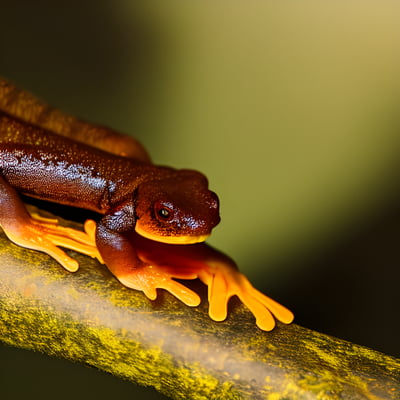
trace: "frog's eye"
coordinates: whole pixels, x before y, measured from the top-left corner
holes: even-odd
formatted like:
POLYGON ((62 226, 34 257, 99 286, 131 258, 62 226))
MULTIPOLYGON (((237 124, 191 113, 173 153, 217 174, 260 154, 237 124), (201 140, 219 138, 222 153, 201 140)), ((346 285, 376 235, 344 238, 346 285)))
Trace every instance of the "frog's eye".
POLYGON ((169 219, 170 215, 170 211, 166 208, 162 208, 158 210, 158 216, 163 219, 169 219))
POLYGON ((170 221, 173 217, 173 211, 171 207, 162 202, 157 202, 154 207, 155 209, 155 214, 160 221, 166 222, 170 221))

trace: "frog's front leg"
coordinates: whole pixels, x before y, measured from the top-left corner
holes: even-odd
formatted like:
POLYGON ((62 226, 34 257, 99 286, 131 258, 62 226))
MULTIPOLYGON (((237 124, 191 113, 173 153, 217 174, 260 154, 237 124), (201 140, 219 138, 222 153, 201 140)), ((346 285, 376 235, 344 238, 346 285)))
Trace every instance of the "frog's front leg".
POLYGON ((228 302, 231 297, 237 296, 242 303, 250 310, 255 317, 257 326, 262 330, 271 331, 275 326, 275 318, 284 323, 288 324, 292 322, 294 318, 293 313, 288 309, 256 289, 245 276, 237 268, 234 262, 226 257, 217 252, 216 255, 205 262, 208 267, 199 272, 198 276, 208 287, 209 313, 210 317, 217 321, 222 321, 226 319, 228 302))
POLYGON ((293 314, 288 309, 262 293, 252 286, 248 279, 239 271, 235 263, 227 256, 204 243, 189 245, 169 245, 148 240, 135 234, 130 237, 137 247, 140 258, 156 265, 169 265, 162 268, 172 276, 178 278, 182 271, 197 277, 208 286, 209 312, 210 317, 218 322, 226 319, 229 299, 233 296, 237 296, 240 300, 255 316, 257 325, 263 330, 269 331, 275 327, 275 318, 286 324, 293 322, 293 314))
POLYGON ((42 218, 38 214, 30 215, 21 199, 15 189, 6 181, 0 175, 0 225, 9 239, 16 244, 23 247, 44 252, 51 256, 57 261, 67 270, 74 273, 79 267, 78 262, 70 257, 62 250, 58 246, 72 249, 90 256, 100 258, 99 254, 95 245, 93 234, 93 225, 89 222, 86 227, 86 232, 81 232, 77 230, 60 226, 57 224, 57 220, 42 218))
POLYGON ((172 278, 189 279, 193 279, 197 277, 192 272, 183 270, 179 274, 171 273, 160 264, 153 264, 142 260, 138 257, 134 242, 130 239, 129 234, 125 231, 129 228, 123 222, 121 225, 117 215, 108 215, 102 219, 97 226, 96 235, 96 242, 100 253, 106 265, 113 274, 124 286, 141 291, 151 300, 155 300, 157 296, 157 289, 165 289, 189 306, 197 306, 200 302, 200 297, 192 291, 172 278))

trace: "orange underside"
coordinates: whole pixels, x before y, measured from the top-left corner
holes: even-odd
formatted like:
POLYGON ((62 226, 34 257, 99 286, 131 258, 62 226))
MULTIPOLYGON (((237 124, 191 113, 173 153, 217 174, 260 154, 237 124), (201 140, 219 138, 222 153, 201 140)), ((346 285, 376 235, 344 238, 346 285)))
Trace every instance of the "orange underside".
POLYGON ((209 234, 201 235, 188 235, 166 236, 158 235, 155 233, 149 231, 142 227, 139 222, 136 223, 135 230, 136 232, 147 239, 163 243, 170 244, 178 244, 182 245, 189 244, 193 244, 203 242, 209 237, 209 234))

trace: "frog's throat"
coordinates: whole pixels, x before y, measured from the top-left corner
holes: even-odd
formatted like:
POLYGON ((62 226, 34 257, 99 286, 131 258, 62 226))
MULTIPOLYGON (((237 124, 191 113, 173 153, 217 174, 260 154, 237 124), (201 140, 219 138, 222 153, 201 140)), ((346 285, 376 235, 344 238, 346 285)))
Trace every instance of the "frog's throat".
POLYGON ((168 244, 193 244, 203 242, 209 237, 209 234, 201 235, 186 235, 166 236, 158 235, 155 233, 150 232, 142 228, 140 224, 136 223, 135 230, 138 234, 148 239, 168 244))

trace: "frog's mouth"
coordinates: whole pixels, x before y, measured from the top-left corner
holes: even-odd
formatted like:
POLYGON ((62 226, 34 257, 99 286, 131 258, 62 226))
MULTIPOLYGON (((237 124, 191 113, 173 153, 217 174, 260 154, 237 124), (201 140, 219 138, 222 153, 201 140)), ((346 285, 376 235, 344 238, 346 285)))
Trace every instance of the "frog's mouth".
POLYGON ((196 235, 173 235, 169 236, 165 235, 158 235, 158 234, 144 229, 140 225, 138 220, 135 227, 136 233, 145 238, 159 242, 169 244, 193 244, 203 242, 208 238, 210 234, 196 235))

